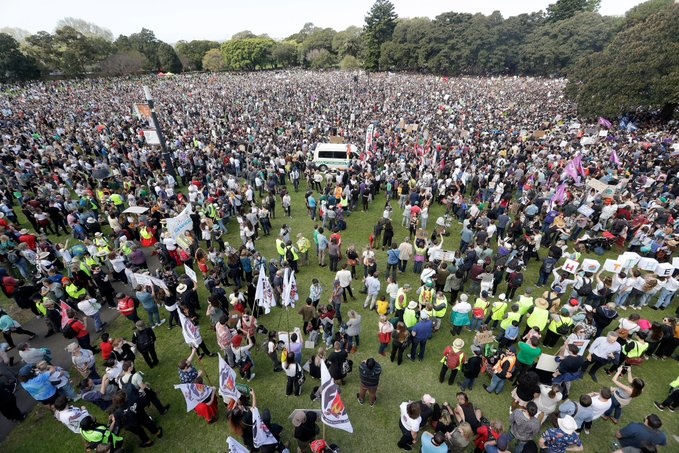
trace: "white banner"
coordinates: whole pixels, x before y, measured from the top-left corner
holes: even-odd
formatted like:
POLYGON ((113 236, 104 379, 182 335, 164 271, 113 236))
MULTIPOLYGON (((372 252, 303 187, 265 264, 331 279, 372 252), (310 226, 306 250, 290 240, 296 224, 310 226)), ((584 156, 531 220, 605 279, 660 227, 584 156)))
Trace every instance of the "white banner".
POLYGON ((178 384, 173 387, 182 391, 187 407, 187 412, 192 411, 199 404, 211 396, 213 388, 203 384, 178 384))
POLYGON ((251 410, 253 422, 253 443, 255 448, 259 448, 265 445, 277 444, 278 442, 271 432, 266 424, 262 421, 258 410, 256 407, 252 407, 251 410))
POLYGON ((249 450, 235 439, 233 437, 229 436, 226 440, 229 449, 229 453, 249 453, 249 450))
POLYGON ((227 363, 223 358, 221 354, 219 354, 219 393, 221 397, 237 400, 240 398, 241 394, 236 387, 236 373, 227 363))
POLYGON ((193 282, 196 283, 198 282, 196 272, 190 267, 185 264, 184 265, 185 274, 190 277, 193 282))
POLYGON ((194 348, 198 348, 202 342, 202 338, 200 332, 197 327, 193 324, 191 320, 186 317, 182 312, 180 309, 177 310, 182 328, 182 332, 186 343, 194 348))
POLYGON ((154 285, 160 288, 164 289, 168 289, 167 286, 163 280, 144 274, 135 273, 134 276, 137 284, 144 286, 150 286, 154 285))
POLYGON ((291 306, 293 309, 295 306, 295 302, 299 300, 299 296, 297 288, 296 280, 294 275, 294 271, 292 271, 288 268, 286 268, 284 278, 284 284, 282 300, 282 305, 285 307, 291 306))
POLYGON ((321 419, 324 424, 333 428, 343 430, 353 434, 353 428, 350 421, 344 404, 340 395, 340 389, 331 377, 325 362, 321 361, 321 405, 322 415, 321 419))
POLYGON ((184 232, 193 228, 193 222, 190 216, 192 212, 192 207, 190 202, 185 209, 180 214, 175 217, 167 219, 166 224, 167 231, 171 234, 174 240, 183 248, 188 249, 188 245, 182 237, 184 232))
POLYGON ((367 127, 366 131, 365 150, 364 150, 366 154, 372 151, 372 147, 374 131, 374 124, 371 124, 367 127))
POLYGON ((265 314, 269 314, 272 308, 276 306, 276 303, 272 286, 265 274, 263 265, 260 270, 256 289, 255 298, 259 307, 264 307, 265 314))

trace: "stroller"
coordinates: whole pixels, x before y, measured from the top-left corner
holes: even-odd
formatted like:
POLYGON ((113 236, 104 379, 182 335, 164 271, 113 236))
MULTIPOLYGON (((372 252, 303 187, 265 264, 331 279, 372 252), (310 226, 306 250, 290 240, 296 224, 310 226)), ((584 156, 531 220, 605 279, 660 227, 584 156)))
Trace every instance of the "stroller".
POLYGON ((435 240, 438 234, 442 234, 445 236, 449 236, 452 222, 452 216, 449 214, 445 214, 444 216, 440 216, 436 221, 436 228, 432 236, 432 240, 435 240))
POLYGON ((593 252, 599 255, 606 251, 606 250, 610 250, 616 237, 610 233, 604 232, 601 237, 596 237, 578 241, 578 244, 584 246, 587 252, 593 252))

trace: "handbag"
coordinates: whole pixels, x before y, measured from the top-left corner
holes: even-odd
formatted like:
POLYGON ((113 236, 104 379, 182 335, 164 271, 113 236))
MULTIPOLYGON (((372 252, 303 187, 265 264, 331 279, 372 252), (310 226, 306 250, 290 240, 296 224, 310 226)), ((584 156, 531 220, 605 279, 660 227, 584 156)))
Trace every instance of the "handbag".
POLYGON ((619 338, 626 339, 624 340, 628 339, 629 335, 629 331, 628 330, 623 328, 620 328, 615 331, 618 333, 619 338))
POLYGON ((380 343, 383 344, 389 344, 391 341, 392 337, 392 333, 390 332, 379 332, 378 337, 380 343))

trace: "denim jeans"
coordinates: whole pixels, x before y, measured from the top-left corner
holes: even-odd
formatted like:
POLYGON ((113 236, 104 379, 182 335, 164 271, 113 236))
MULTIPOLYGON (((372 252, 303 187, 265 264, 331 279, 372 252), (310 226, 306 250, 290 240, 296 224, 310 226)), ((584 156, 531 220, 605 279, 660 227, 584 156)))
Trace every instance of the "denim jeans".
POLYGON ((103 325, 103 323, 101 319, 100 312, 98 311, 92 315, 91 318, 94 319, 95 323, 95 327, 96 331, 100 331, 103 325))
POLYGON ((628 291, 628 292, 619 293, 616 298, 615 302, 617 307, 619 307, 624 306, 631 292, 632 291, 628 291))
POLYGON ((655 305, 656 308, 665 308, 670 305, 675 293, 669 291, 665 289, 663 289, 660 294, 655 305))
POLYGON ((495 374, 494 374, 491 379, 491 383, 490 384, 487 388, 488 393, 493 393, 500 394, 504 388, 507 379, 503 379, 497 376, 499 375, 495 374))
POLYGON ((472 390, 475 380, 475 378, 467 378, 465 377, 461 384, 461 388, 463 392, 464 391, 467 389, 472 390))
POLYGON ((472 317, 470 329, 474 331, 478 331, 483 324, 483 318, 480 318, 472 317))
POLYGON ((611 405, 609 409, 604 413, 604 415, 609 417, 614 416, 612 417, 618 420, 619 420, 621 416, 622 411, 622 407, 619 401, 616 398, 614 393, 611 398, 611 405))
POLYGON ((152 326, 159 324, 161 319, 159 313, 158 307, 154 305, 152 308, 148 309, 145 308, 149 316, 149 325, 152 326))

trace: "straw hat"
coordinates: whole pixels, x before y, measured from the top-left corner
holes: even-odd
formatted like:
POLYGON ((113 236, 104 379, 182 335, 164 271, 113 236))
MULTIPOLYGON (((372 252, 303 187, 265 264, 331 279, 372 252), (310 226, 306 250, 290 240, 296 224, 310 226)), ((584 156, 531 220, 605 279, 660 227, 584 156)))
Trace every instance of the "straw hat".
POLYGON ((79 348, 79 344, 76 342, 71 342, 73 343, 69 343, 65 348, 67 352, 72 353, 77 349, 79 348))
POLYGON ((542 298, 537 298, 534 303, 537 308, 547 309, 549 308, 549 304, 546 299, 542 298))
POLYGON ((465 344, 463 340, 460 338, 458 338, 454 340, 452 347, 454 352, 458 352, 462 350, 463 349, 465 344))
POLYGON ((183 294, 187 289, 187 285, 182 283, 177 286, 176 291, 179 294, 183 294))
POLYGON ((416 301, 410 301, 407 307, 409 309, 413 310, 417 308, 418 304, 416 301))
POLYGON ((578 426, 573 417, 569 415, 565 415, 564 417, 558 419, 558 424, 559 428, 567 434, 573 434, 577 430, 578 426))

